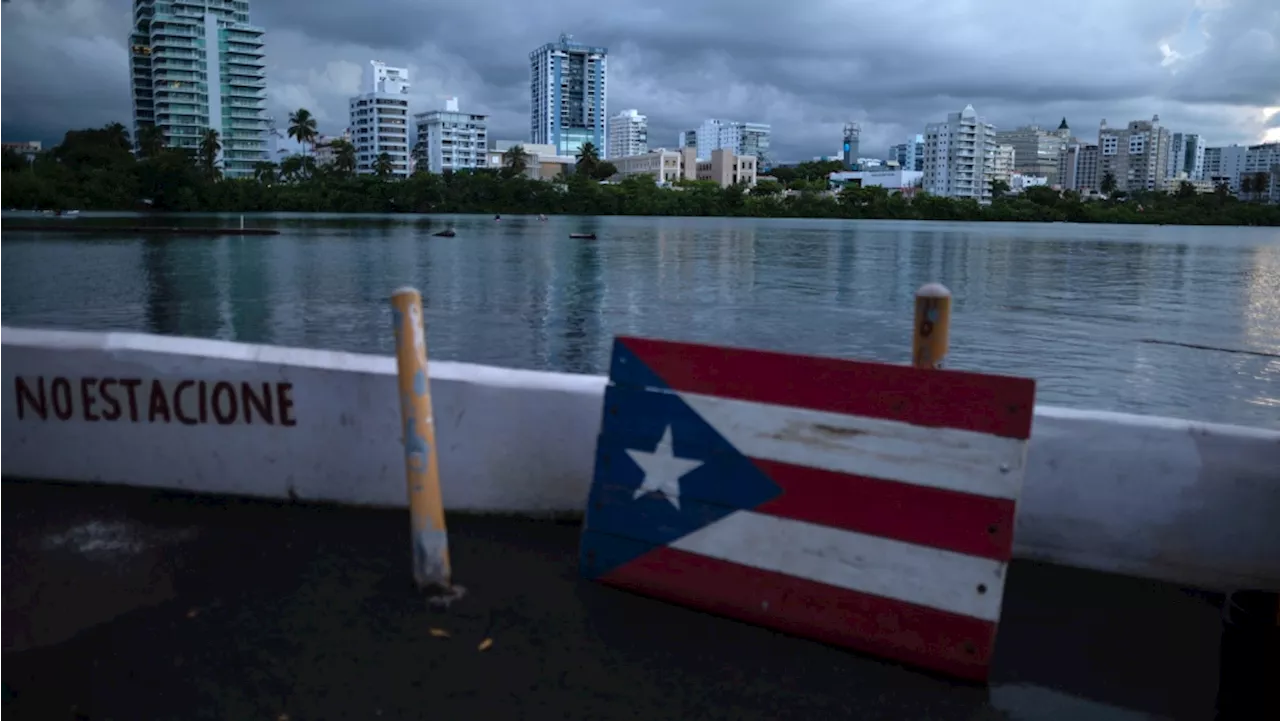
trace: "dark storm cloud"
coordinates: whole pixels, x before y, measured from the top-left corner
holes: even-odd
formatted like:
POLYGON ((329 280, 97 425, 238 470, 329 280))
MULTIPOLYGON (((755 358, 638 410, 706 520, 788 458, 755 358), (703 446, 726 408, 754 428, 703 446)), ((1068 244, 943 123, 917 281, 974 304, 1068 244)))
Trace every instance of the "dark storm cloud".
MULTIPOLYGON (((300 106, 314 110, 324 132, 338 132, 346 123, 346 98, 359 90, 360 73, 371 58, 408 66, 413 74, 415 107, 428 110, 456 94, 465 108, 492 114, 493 137, 522 139, 528 131, 528 52, 563 33, 610 48, 609 106, 612 111, 634 107, 649 116, 651 145, 674 145, 677 133, 711 116, 773 123, 775 157, 800 158, 835 153, 843 121, 862 123, 864 149, 876 154, 969 103, 1000 128, 1033 122, 1055 125, 1065 115, 1081 137, 1094 137, 1100 118, 1115 124, 1158 114, 1169 127, 1204 134, 1212 142, 1256 142, 1277 117, 1262 110, 1280 105, 1280 6, 1273 0, 1063 0, 1054 4, 1021 0, 810 0, 788 3, 759 0, 652 0, 643 4, 605 0, 423 2, 394 0, 341 3, 310 0, 252 0, 252 20, 268 29, 269 110, 277 118, 300 106)), ((129 0, 16 0, 3 6, 3 118, 5 139, 32 137, 54 140, 67 128, 130 119, 125 43, 132 9, 129 0)))

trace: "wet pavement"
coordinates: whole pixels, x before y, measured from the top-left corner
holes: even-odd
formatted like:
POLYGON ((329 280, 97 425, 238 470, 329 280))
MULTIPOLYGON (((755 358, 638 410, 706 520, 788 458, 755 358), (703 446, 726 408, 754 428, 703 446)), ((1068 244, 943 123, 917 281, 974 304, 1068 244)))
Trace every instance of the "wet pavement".
POLYGON ((1020 561, 1011 566, 990 688, 965 684, 581 581, 576 570, 577 524, 464 515, 449 518, 456 581, 468 587, 468 596, 449 610, 432 609, 411 586, 407 512, 188 496, 165 492, 5 480, 3 487, 3 710, 7 721, 19 719, 484 719, 807 719, 1072 720, 1211 719, 1218 684, 1219 598, 1150 582, 1020 561))

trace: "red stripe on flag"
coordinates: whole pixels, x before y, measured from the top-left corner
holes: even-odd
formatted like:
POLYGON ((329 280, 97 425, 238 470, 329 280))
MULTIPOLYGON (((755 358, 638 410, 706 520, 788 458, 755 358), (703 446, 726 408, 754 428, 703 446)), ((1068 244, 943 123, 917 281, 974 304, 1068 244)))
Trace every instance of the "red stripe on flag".
MULTIPOLYGON (((1029 439, 1033 415, 1035 383, 1032 379, 967 372, 918 369, 913 367, 619 336, 618 340, 673 390, 903 422, 921 426, 944 427, 1021 439, 1029 439)), ((614 368, 614 381, 628 383, 625 369, 614 368)))
POLYGON ((1015 504, 1012 500, 987 497, 893 481, 870 478, 766 460, 751 460, 784 490, 780 496, 756 508, 756 512, 864 533, 1007 562, 1011 557, 1015 504))
POLYGON ((997 625, 991 622, 735 564, 660 546, 643 556, 608 573, 598 580, 615 586, 717 614, 838 645, 976 681, 986 681, 997 625))

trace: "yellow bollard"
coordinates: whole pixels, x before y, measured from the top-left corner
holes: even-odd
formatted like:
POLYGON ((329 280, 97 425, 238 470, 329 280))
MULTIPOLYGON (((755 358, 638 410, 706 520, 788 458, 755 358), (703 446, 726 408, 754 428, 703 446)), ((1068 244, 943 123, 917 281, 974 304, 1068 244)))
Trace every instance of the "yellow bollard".
POLYGON ((418 586, 446 594, 461 594, 451 583, 451 568, 439 478, 429 382, 421 295, 416 289, 407 287, 395 291, 391 298, 395 340, 407 487, 411 519, 413 567, 414 579, 418 586))
POLYGON ((951 305, 951 293, 945 286, 935 283, 923 285, 916 293, 915 302, 915 320, 912 347, 912 365, 918 368, 937 369, 941 368, 949 348, 949 329, 951 305))

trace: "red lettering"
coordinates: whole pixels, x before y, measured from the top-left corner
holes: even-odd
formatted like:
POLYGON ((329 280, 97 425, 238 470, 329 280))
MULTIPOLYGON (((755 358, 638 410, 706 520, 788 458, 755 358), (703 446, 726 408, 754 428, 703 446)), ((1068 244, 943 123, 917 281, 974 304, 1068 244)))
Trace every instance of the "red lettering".
POLYGON ((200 423, 208 423, 208 395, 206 382, 202 380, 198 384, 198 418, 200 423))
POLYGON ((91 377, 84 377, 80 379, 80 395, 83 408, 82 407, 83 416, 86 421, 95 422, 99 421, 100 417, 94 412, 93 407, 97 399, 91 394, 91 388, 97 384, 98 379, 91 377))
POLYGON ((241 385, 242 397, 242 403, 245 415, 245 422, 251 424, 253 420, 253 409, 257 411, 261 418, 269 425, 274 423, 274 413, 272 403, 272 396, 270 392, 270 383, 261 383, 262 392, 260 396, 256 394, 252 385, 244 381, 241 385))
POLYGON ((139 421, 139 412, 136 391, 142 380, 136 379, 122 379, 118 382, 127 388, 130 417, 130 421, 135 423, 139 421))
POLYGON ((102 420, 113 421, 118 420, 122 414, 121 406, 118 400, 112 393, 111 388, 119 383, 113 378, 104 378, 99 381, 98 391, 101 399, 109 407, 102 412, 102 420))
POLYGON ((279 383, 276 385, 277 395, 277 404, 280 414, 280 425, 288 427, 296 426, 296 420, 291 413, 294 403, 291 395, 292 383, 279 383))
POLYGON ((169 405, 165 391, 159 379, 152 380, 152 386, 150 392, 148 422, 154 423, 158 418, 162 416, 165 423, 171 422, 171 417, 169 405))
POLYGON ((237 401, 234 387, 229 382, 217 382, 214 386, 212 397, 213 414, 218 424, 226 425, 236 422, 238 412, 237 401))
POLYGON ((57 377, 51 382, 51 391, 54 413, 59 420, 69 420, 73 413, 73 409, 71 385, 67 378, 57 377))
POLYGON ((25 420, 26 408, 29 404, 33 412, 42 420, 47 420, 48 416, 47 400, 44 376, 39 376, 36 380, 37 393, 33 394, 25 379, 21 377, 15 377, 15 391, 17 398, 16 412, 19 420, 25 420))
POLYGON ((195 386, 195 382, 190 380, 184 380, 177 384, 174 394, 174 402, 173 407, 174 413, 180 422, 185 425, 197 425, 199 422, 196 418, 187 416, 183 407, 183 395, 185 391, 189 390, 195 386))

